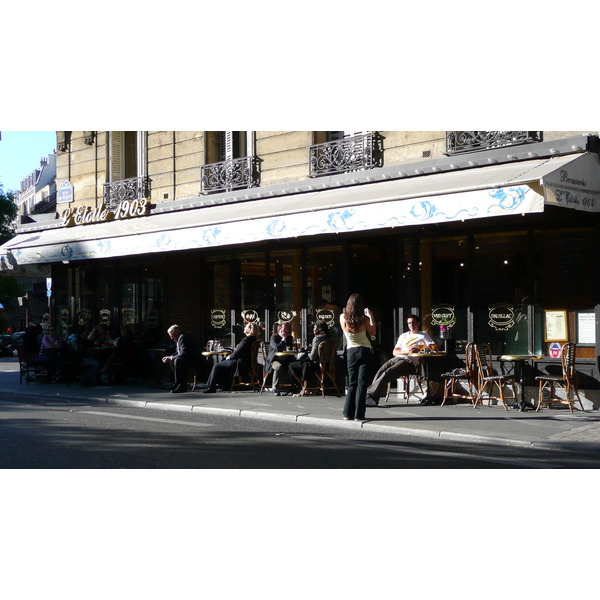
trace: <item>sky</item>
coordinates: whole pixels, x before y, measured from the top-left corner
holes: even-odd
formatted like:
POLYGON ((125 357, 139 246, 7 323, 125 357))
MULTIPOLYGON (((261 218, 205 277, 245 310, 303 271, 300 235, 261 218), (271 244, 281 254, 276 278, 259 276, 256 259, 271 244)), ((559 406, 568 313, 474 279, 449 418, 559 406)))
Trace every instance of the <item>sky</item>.
POLYGON ((0 182, 5 192, 18 190, 22 179, 26 177, 40 165, 40 159, 54 152, 56 148, 56 131, 7 131, 1 130, 0 151, 0 182))

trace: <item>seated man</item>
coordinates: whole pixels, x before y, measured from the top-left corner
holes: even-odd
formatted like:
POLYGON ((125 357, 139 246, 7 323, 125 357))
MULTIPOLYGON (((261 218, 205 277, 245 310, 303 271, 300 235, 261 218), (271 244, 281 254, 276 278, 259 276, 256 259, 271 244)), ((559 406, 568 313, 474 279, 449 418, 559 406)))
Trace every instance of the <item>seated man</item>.
POLYGON ((174 374, 174 382, 171 388, 171 393, 182 393, 187 392, 187 387, 190 367, 197 367, 200 363, 196 343, 190 335, 182 331, 178 325, 172 325, 168 330, 168 335, 176 344, 176 350, 174 354, 166 356, 162 359, 164 363, 170 363, 174 374))
POLYGON ((386 393, 388 383, 402 376, 415 373, 419 363, 419 357, 409 357, 409 353, 416 353, 420 344, 430 345, 435 343, 428 334, 420 331, 420 319, 416 314, 411 314, 406 318, 409 331, 400 335, 393 351, 393 358, 382 365, 376 374, 371 385, 367 389, 367 406, 378 406, 380 397, 386 393))
POLYGON ((265 369, 267 373, 273 373, 272 382, 272 390, 274 395, 281 395, 279 389, 279 380, 281 368, 286 367, 294 358, 275 357, 276 353, 287 349, 293 347, 294 341, 290 333, 291 330, 289 322, 284 322, 279 325, 277 333, 273 334, 270 339, 269 350, 266 360, 265 369))
POLYGON ((217 363, 213 366, 203 393, 214 393, 219 389, 226 391, 230 390, 233 377, 243 376, 251 369, 252 345, 257 341, 260 331, 257 324, 248 322, 245 326, 244 331, 245 336, 235 348, 226 360, 217 363))

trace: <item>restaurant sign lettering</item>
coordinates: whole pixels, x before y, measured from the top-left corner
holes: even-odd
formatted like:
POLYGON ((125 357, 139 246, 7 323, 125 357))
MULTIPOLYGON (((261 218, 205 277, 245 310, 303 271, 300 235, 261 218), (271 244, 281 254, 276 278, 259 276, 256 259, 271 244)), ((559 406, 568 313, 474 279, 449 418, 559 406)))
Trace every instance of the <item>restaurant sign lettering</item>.
POLYGON ((283 309, 279 311, 278 311, 277 315, 279 324, 280 323, 289 323, 293 320, 296 315, 296 311, 289 309, 283 309))
POLYGON ((226 311, 223 309, 211 309, 210 314, 211 312, 211 326, 218 329, 224 328, 226 324, 226 311))
POLYGON ((320 309, 316 311, 316 316, 317 320, 325 322, 329 327, 333 327, 335 324, 335 314, 333 310, 329 309, 320 309))
POLYGON ((64 210, 61 214, 63 221, 62 225, 66 227, 87 224, 108 222, 117 219, 124 219, 149 215, 150 205, 147 199, 137 199, 132 201, 126 200, 122 201, 114 210, 109 210, 104 204, 99 207, 84 206, 70 207, 64 210))
POLYGON ((453 327, 456 322, 455 311, 454 305, 437 305, 432 308, 432 325, 436 325, 446 327, 453 327))
POLYGON ((257 325, 260 323, 260 319, 258 314, 255 310, 247 309, 242 311, 242 316, 244 323, 244 324, 251 323, 256 323, 257 325))
POLYGON ((489 326, 498 331, 506 331, 514 326, 515 322, 514 306, 507 303, 497 303, 488 307, 489 313, 489 326))

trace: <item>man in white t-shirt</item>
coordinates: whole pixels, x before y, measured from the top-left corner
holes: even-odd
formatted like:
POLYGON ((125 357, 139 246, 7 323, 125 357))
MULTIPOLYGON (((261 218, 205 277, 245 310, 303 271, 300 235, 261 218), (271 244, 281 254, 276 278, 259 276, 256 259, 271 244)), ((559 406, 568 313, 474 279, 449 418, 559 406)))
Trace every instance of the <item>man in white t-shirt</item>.
POLYGON ((393 351, 393 357, 381 366, 374 378, 372 383, 367 389, 367 396, 366 400, 367 406, 378 406, 380 397, 386 393, 388 383, 404 375, 415 373, 419 362, 418 356, 407 356, 411 353, 416 353, 420 344, 428 346, 435 343, 428 334, 420 331, 420 318, 414 314, 410 314, 407 318, 408 331, 400 335, 393 351))

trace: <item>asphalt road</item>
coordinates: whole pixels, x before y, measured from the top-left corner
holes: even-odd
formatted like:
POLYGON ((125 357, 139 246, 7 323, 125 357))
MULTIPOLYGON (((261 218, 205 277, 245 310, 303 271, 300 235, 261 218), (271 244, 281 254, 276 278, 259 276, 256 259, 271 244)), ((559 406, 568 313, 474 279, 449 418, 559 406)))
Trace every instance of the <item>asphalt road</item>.
POLYGON ((471 444, 376 433, 362 430, 329 429, 323 426, 169 411, 80 403, 25 401, 0 402, 0 469, 95 469, 121 468, 144 469, 398 469, 596 468, 600 460, 591 454, 483 444, 471 444))

